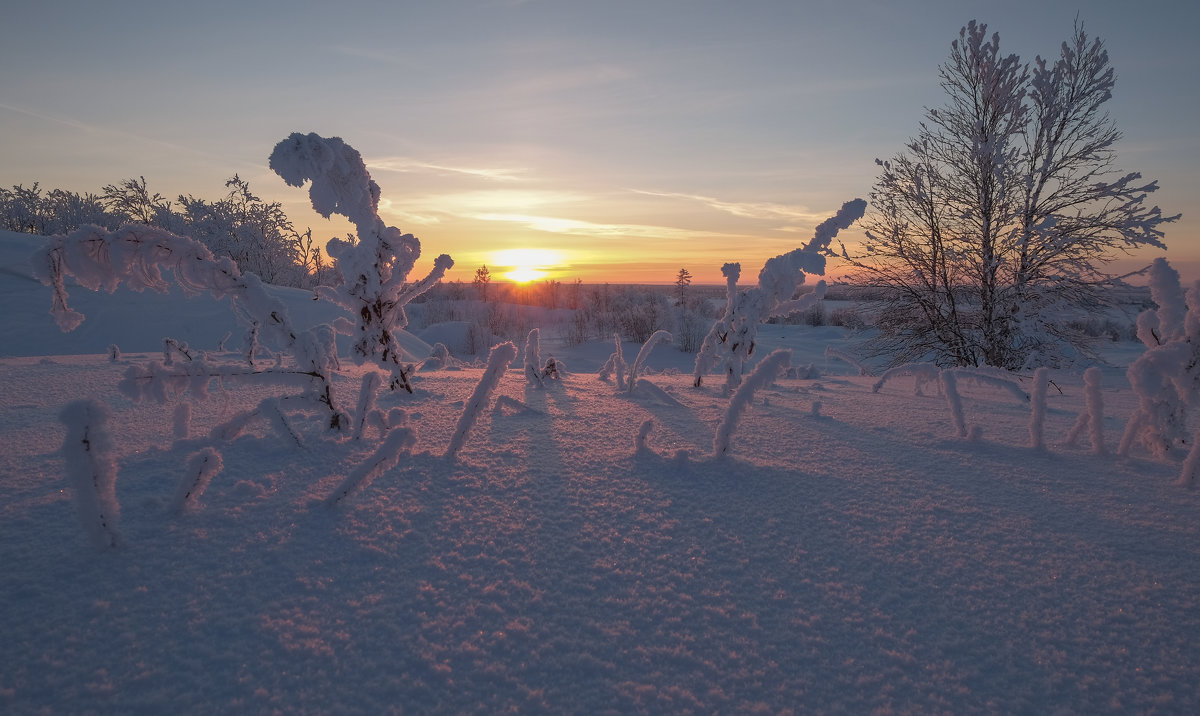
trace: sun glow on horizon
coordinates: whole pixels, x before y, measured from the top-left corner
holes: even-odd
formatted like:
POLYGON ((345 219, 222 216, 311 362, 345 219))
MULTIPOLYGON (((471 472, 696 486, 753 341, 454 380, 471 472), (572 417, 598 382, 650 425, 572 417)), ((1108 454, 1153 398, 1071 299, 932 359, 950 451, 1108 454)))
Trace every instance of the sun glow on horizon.
POLYGON ((551 271, 559 267, 563 262, 562 252, 547 249, 525 248, 497 251, 491 255, 491 263, 500 270, 505 278, 516 283, 528 283, 548 276, 551 271))

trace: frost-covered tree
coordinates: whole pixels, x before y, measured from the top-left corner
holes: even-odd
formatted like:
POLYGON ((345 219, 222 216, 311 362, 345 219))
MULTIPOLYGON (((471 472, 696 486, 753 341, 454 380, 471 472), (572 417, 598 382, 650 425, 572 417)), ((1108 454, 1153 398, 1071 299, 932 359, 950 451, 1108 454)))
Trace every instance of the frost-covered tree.
POLYGON ((473 281, 473 285, 481 301, 487 302, 488 289, 491 279, 491 275, 489 270, 485 264, 476 270, 473 281))
POLYGON ((689 271, 685 268, 681 268, 677 274, 675 282, 678 304, 681 307, 686 306, 687 300, 688 290, 692 282, 692 277, 689 271))
POLYGON ((274 147, 269 166, 290 185, 299 187, 311 181, 309 193, 313 208, 326 218, 335 213, 345 216, 356 225, 358 241, 354 243, 335 239, 329 242, 327 249, 344 281, 338 287, 318 286, 318 295, 344 308, 357 319, 357 325, 340 324, 340 328, 354 336, 352 351, 357 364, 369 360, 391 369, 391 387, 403 387, 411 391, 409 376, 413 370, 395 336, 408 325, 405 305, 438 283, 454 262, 447 254, 438 256, 430 273, 420 281, 408 284, 407 279, 422 251, 417 237, 386 225, 377 213, 381 189, 371 178, 359 153, 339 138, 324 138, 314 133, 306 134, 294 133, 274 147))
POLYGON ((874 350, 897 364, 932 359, 940 365, 989 365, 1012 369, 1067 360, 1085 347, 1087 338, 1062 320, 1065 310, 1103 303, 1107 262, 1122 252, 1145 246, 1164 248, 1162 225, 1175 220, 1145 202, 1158 183, 1115 168, 1115 146, 1122 135, 1104 109, 1116 80, 1102 41, 1090 39, 1079 24, 1054 61, 1037 57, 1031 66, 1001 52, 998 35, 987 36, 986 26, 973 21, 963 28, 939 74, 948 99, 944 107, 928 110, 916 136, 891 160, 878 162, 882 169, 872 190, 872 211, 863 224, 868 240, 853 254, 841 249, 854 268, 854 281, 882 289, 882 308, 874 350))
POLYGON ((757 286, 744 290, 737 288, 741 269, 739 263, 727 263, 721 268, 727 282, 727 303, 723 316, 715 322, 703 341, 695 362, 694 385, 700 387, 705 375, 720 367, 726 375, 725 391, 732 392, 741 382, 745 364, 754 351, 758 326, 774 316, 785 315, 801 310, 824 297, 824 281, 818 283, 817 290, 797 299, 792 298, 804 282, 806 274, 824 275, 829 244, 836 235, 862 217, 867 203, 860 198, 844 203, 836 215, 824 221, 816 228, 813 238, 804 246, 766 261, 759 274, 757 286))

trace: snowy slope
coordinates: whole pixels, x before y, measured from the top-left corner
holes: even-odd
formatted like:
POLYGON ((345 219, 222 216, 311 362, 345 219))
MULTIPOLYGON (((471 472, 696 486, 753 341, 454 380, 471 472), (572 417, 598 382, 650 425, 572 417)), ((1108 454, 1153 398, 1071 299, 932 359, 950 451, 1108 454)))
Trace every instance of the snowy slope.
MULTIPOLYGON (((164 338, 170 337, 204 350, 214 350, 226 335, 232 333, 225 346, 232 351, 241 348, 244 329, 239 328, 228 301, 217 301, 206 295, 189 297, 173 284, 168 295, 133 291, 122 286, 111 294, 80 289, 68 280, 72 302, 88 317, 78 329, 64 335, 49 317, 52 291, 33 278, 30 268, 30 255, 46 238, 0 230, 0 306, 0 356, 106 354, 113 343, 124 353, 161 351, 164 338)), ((345 312, 328 302, 312 300, 311 292, 281 287, 268 287, 271 293, 286 300, 293 323, 300 329, 334 320, 345 312)), ((399 336, 403 347, 417 360, 428 355, 429 345, 408 333, 399 336)))
MULTIPOLYGON (((168 509, 189 455, 209 444, 208 430, 274 390, 218 394, 192 408, 190 439, 174 440, 171 405, 133 405, 115 387, 133 355, 111 364, 100 350, 60 352, 33 341, 35 321, 52 323, 42 309, 13 319, 29 354, 0 360, 0 709, 6 713, 66 712, 303 713, 695 713, 796 712, 1021 713, 1197 712, 1200 669, 1200 495, 1174 485, 1179 464, 1094 454, 1089 444, 1061 445, 1084 403, 1080 376, 1055 373, 1043 451, 1029 449, 1029 407, 1003 391, 963 383, 966 421, 983 429, 977 441, 957 438, 943 398, 900 377, 873 394, 873 381, 824 356, 824 346, 845 334, 786 327, 760 333, 764 353, 787 341, 824 372, 817 380, 782 379, 758 394, 733 435, 731 457, 708 457, 727 401, 715 386, 694 389, 676 350, 660 346, 649 382, 630 395, 580 369, 545 390, 528 387, 520 370, 509 370, 455 462, 441 456, 481 369, 418 373, 415 394, 383 394, 379 407, 403 409, 419 434, 414 453, 336 509, 322 501, 380 445, 374 429, 361 441, 335 441, 302 413, 291 416, 305 448, 259 424, 237 440, 215 443, 225 464, 195 509, 176 515, 168 509), (123 547, 101 552, 87 542, 64 477, 62 405, 92 395, 111 407, 123 547), (653 419, 647 450, 635 450, 639 428, 653 419)), ((1117 370, 1105 372, 1105 440, 1111 452, 1136 401, 1117 370)), ((565 357, 582 367, 612 350, 600 342, 565 357)), ((347 368, 337 388, 351 401, 362 370, 347 368)), ((141 325, 141 304, 113 322, 141 325)), ((4 278, 5 301, 24 291, 4 278)))

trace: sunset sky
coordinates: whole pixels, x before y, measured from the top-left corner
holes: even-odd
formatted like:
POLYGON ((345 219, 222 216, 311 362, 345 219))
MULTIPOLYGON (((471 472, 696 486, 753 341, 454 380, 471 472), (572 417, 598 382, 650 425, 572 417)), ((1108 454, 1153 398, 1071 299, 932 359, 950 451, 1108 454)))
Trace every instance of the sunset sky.
POLYGON ((450 278, 468 279, 481 264, 503 272, 506 249, 550 250, 548 276, 565 281, 628 283, 668 282, 685 266, 699 283, 719 283, 722 263, 737 260, 751 277, 766 258, 797 248, 844 201, 870 193, 878 158, 889 158, 916 130, 924 108, 943 103, 936 72, 963 24, 975 18, 999 33, 1004 51, 1054 57, 1078 14, 1089 34, 1104 39, 1119 79, 1109 111, 1125 134, 1117 166, 1161 181, 1152 202, 1185 217, 1167 230, 1168 256, 1188 278, 1200 278, 1200 84, 1200 48, 1195 40, 1200 4, 1187 2, 973 2, 617 0, 444 0, 437 2, 46 2, 9 3, 0 13, 0 182, 97 193, 106 184, 143 174, 154 192, 217 199, 235 172, 263 199, 283 202, 294 222, 324 239, 347 232, 348 222, 323 220, 310 210, 305 191, 288 187, 266 167, 275 143, 296 131, 340 137, 360 151, 382 191, 382 218, 422 239, 426 260, 447 252, 457 261, 450 278))

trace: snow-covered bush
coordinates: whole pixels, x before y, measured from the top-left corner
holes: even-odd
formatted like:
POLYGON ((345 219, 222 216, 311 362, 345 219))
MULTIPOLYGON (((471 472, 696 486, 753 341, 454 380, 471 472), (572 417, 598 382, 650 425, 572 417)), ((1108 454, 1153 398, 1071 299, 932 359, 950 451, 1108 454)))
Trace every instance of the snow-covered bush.
POLYGON ((741 269, 738 263, 727 263, 721 268, 727 284, 727 299, 724 315, 714 323, 703 341, 695 362, 694 383, 699 388, 705 375, 719 368, 726 374, 725 391, 730 392, 740 384, 745 364, 753 352, 759 325, 776 315, 784 315, 800 310, 823 298, 825 283, 820 281, 816 290, 796 300, 791 300, 807 274, 823 275, 825 271, 825 256, 832 238, 861 218, 866 208, 866 202, 859 198, 844 204, 835 216, 821 223, 808 243, 790 252, 768 260, 760 270, 757 286, 741 291, 737 285, 741 269))
POLYGON ((1178 274, 1163 257, 1154 261, 1149 272, 1149 283, 1152 299, 1157 307, 1143 312, 1136 323, 1138 336, 1148 349, 1128 367, 1126 374, 1139 400, 1138 406, 1128 422, 1118 448, 1118 455, 1127 456, 1135 444, 1140 444, 1156 456, 1163 457, 1187 441, 1187 411, 1200 395, 1200 280, 1184 294, 1178 274))
POLYGON ((119 546, 118 522, 120 517, 120 507, 115 490, 117 470, 107 425, 109 418, 108 410, 98 402, 88 399, 68 403, 59 414, 66 430, 63 448, 66 470, 78 516, 86 532, 97 547, 109 548, 119 546))

